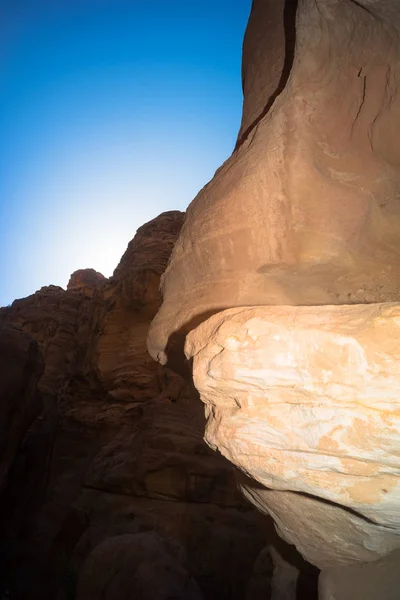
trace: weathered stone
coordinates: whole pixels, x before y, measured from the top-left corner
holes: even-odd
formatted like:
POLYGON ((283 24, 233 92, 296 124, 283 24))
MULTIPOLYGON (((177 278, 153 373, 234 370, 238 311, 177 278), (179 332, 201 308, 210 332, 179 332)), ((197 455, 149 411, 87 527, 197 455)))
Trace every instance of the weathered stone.
POLYGON ((101 287, 105 283, 106 279, 102 274, 93 269, 89 268, 87 269, 81 269, 74 272, 71 276, 67 285, 67 290, 79 289, 96 288, 101 287))
POLYGON ((391 600, 396 600, 399 596, 399 575, 398 570, 400 555, 400 551, 395 551, 389 556, 372 563, 354 565, 344 569, 340 568, 334 569, 322 574, 319 587, 320 597, 324 600, 352 600, 356 597, 365 600, 374 600, 378 599, 391 600))
POLYGON ((14 301, 10 307, 0 308, 0 322, 20 325, 24 330, 31 334, 39 344, 45 359, 45 369, 44 374, 40 381, 40 389, 47 396, 57 396, 63 388, 65 382, 75 375, 83 377, 90 371, 88 349, 91 337, 96 335, 96 324, 102 300, 100 293, 87 294, 81 289, 66 291, 57 286, 42 287, 36 294, 14 301))
POLYGON ((262 486, 246 486, 249 499, 273 516, 282 537, 295 545, 308 560, 321 568, 375 560, 400 547, 400 483, 398 457, 400 450, 398 401, 400 389, 399 345, 400 337, 400 304, 367 305, 310 307, 262 307, 230 309, 212 317, 187 336, 186 356, 193 359, 194 382, 206 406, 207 417, 206 440, 262 486))
POLYGON ((24 548, 8 570, 14 575, 13 594, 26 600, 53 600, 57 589, 62 600, 75 594, 75 581, 86 558, 98 545, 117 535, 156 531, 167 537, 173 537, 185 549, 190 567, 205 597, 211 600, 242 600, 257 554, 267 541, 263 516, 252 509, 239 492, 231 465, 209 449, 203 441, 204 415, 196 390, 173 371, 156 364, 147 353, 146 340, 149 324, 160 304, 159 280, 183 221, 184 214, 174 211, 165 213, 139 229, 111 278, 96 285, 86 279, 87 269, 73 277, 74 286, 67 290, 50 286, 0 311, 0 322, 18 322, 38 340, 46 357, 46 369, 41 386, 46 398, 41 424, 52 429, 51 464, 33 465, 48 481, 47 493, 33 522, 24 548))
POLYGON ((139 228, 135 236, 129 245, 104 292, 105 310, 94 352, 96 356, 96 369, 103 385, 108 391, 111 399, 119 401, 140 401, 153 398, 162 392, 163 386, 160 370, 148 354, 146 344, 149 323, 157 311, 161 300, 159 289, 160 276, 165 269, 171 252, 184 218, 184 213, 177 211, 171 211, 162 214, 139 228))
POLYGON ((299 0, 297 9, 294 56, 290 62, 291 41, 286 37, 288 65, 282 60, 283 34, 293 35, 293 3, 287 3, 285 17, 282 1, 254 1, 245 44, 245 93, 242 138, 235 151, 189 206, 185 222, 163 279, 163 305, 152 325, 149 336, 149 351, 163 363, 183 360, 182 349, 186 333, 214 313, 232 307, 270 304, 313 305, 380 302, 400 300, 400 152, 397 144, 400 108, 399 84, 400 78, 399 54, 400 5, 394 0, 299 0), (279 69, 285 85, 267 110, 275 84, 279 88, 279 69), (268 82, 271 66, 273 86, 268 82))
MULTIPOLYGON (((399 373, 396 364, 396 306, 380 304, 400 302, 400 152, 397 144, 400 109, 398 89, 400 80, 400 4, 393 0, 301 0, 297 2, 254 0, 244 44, 243 65, 244 105, 242 123, 235 151, 189 206, 186 219, 162 281, 163 304, 150 329, 147 348, 156 360, 176 370, 185 363, 183 348, 188 333, 187 358, 194 356, 194 381, 207 405, 207 441, 254 479, 242 488, 253 503, 273 516, 282 537, 295 545, 306 558, 325 570, 355 562, 377 561, 399 547, 399 498, 396 457, 399 373), (234 307, 256 307, 251 327, 246 327, 252 310, 234 307), (296 311, 289 306, 310 306, 296 311)), ((360 596, 355 588, 344 597, 360 596)))

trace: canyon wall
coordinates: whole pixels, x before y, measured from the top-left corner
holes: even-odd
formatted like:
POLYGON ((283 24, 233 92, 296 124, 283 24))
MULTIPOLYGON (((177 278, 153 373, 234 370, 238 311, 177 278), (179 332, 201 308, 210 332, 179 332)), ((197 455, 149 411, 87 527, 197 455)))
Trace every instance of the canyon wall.
MULTIPOLYGON (((400 297, 400 151, 397 142, 400 124, 400 6, 395 0, 300 0, 296 2, 254 0, 243 49, 243 117, 235 151, 188 207, 187 216, 162 282, 163 304, 151 326, 148 339, 148 350, 157 361, 172 368, 193 367, 194 382, 206 407, 206 441, 239 468, 246 478, 241 489, 263 513, 273 516, 278 534, 321 570, 319 598, 338 600, 361 597, 373 600, 397 598, 400 581, 394 564, 400 547, 398 453, 398 304, 400 297)), ((295 598, 295 585, 273 584, 274 598, 295 598)))
POLYGON ((186 333, 214 312, 237 306, 272 304, 313 305, 395 301, 400 297, 399 180, 400 158, 395 140, 399 126, 397 90, 399 74, 398 49, 400 16, 395 2, 370 2, 300 0, 297 14, 295 48, 284 35, 293 35, 292 3, 258 1, 254 5, 245 39, 244 55, 245 95, 243 123, 236 150, 189 206, 184 226, 174 249, 172 259, 162 280, 164 302, 150 330, 149 348, 153 356, 162 362, 183 360, 183 345, 186 333), (267 76, 271 68, 277 93, 286 77, 286 85, 275 98, 267 76), (290 73, 283 73, 290 63, 290 73))
MULTIPOLYGON (((51 285, 0 310, 0 328, 17 325, 39 343, 45 359, 44 373, 38 384, 44 406, 32 426, 42 433, 29 452, 39 460, 30 464, 34 487, 43 495, 29 511, 29 521, 21 535, 7 529, 4 541, 2 592, 23 600, 65 600, 74 596, 86 600, 107 596, 115 600, 134 588, 143 600, 153 593, 176 593, 179 598, 245 598, 257 555, 266 544, 268 524, 240 495, 231 465, 211 451, 203 441, 204 414, 194 387, 169 369, 156 364, 145 350, 148 327, 160 304, 159 282, 184 219, 184 214, 173 210, 140 227, 110 280, 87 268, 73 274, 66 290, 51 285), (157 568, 160 576, 149 579, 147 573, 157 568), (92 570, 104 574, 93 582, 92 570), (129 566, 122 574, 120 567, 123 562, 129 566)), ((14 478, 21 489, 23 472, 16 470, 14 478)), ((12 451, 14 442, 7 439, 7 447, 12 451)))

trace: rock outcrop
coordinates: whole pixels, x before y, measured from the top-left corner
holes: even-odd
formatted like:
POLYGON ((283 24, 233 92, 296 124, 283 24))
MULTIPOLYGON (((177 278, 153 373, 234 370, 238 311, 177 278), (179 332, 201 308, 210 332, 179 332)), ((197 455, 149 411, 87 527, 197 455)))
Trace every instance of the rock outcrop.
MULTIPOLYGON (((384 598, 392 598, 399 584, 392 552, 399 548, 398 445, 397 304, 400 299, 400 155, 397 140, 400 122, 400 53, 400 5, 394 0, 301 0, 297 2, 254 0, 244 45, 243 86, 245 94, 242 123, 235 151, 191 204, 162 282, 163 304, 150 329, 148 347, 155 360, 174 368, 193 359, 195 382, 207 406, 207 441, 251 477, 242 487, 251 501, 274 519, 280 534, 322 571, 319 597, 337 600, 360 597, 378 600, 382 572, 388 575, 384 598), (356 575, 366 577, 357 589, 356 575), (182 351, 188 333, 186 361, 182 351)), ((290 585, 276 598, 290 598, 290 585)))
POLYGON ((183 223, 184 213, 177 211, 169 211, 139 228, 136 235, 129 245, 114 273, 104 290, 104 302, 105 308, 95 349, 96 369, 103 386, 107 389, 110 398, 121 401, 139 401, 156 397, 168 386, 177 388, 178 393, 180 385, 173 374, 159 369, 149 355, 146 348, 146 339, 150 322, 157 311, 161 301, 159 286, 160 277, 167 265, 172 249, 183 223))
MULTIPOLYGON (((160 306, 159 279, 166 266, 184 218, 184 213, 174 211, 161 215, 139 229, 111 278, 106 280, 89 270, 79 271, 72 276, 67 291, 50 285, 0 311, 0 323, 17 323, 37 340, 45 356, 46 366, 40 384, 45 408, 34 426, 42 428, 42 466, 33 463, 31 471, 46 473, 47 492, 24 534, 23 544, 17 535, 18 547, 11 555, 8 551, 4 567, 10 575, 6 591, 23 600, 55 600, 65 600, 75 596, 78 578, 80 597, 93 597, 106 591, 79 574, 83 565, 86 573, 107 555, 111 565, 101 581, 125 597, 137 569, 142 573, 151 566, 152 558, 138 557, 137 536, 153 532, 161 538, 182 547, 186 556, 186 570, 174 562, 173 571, 185 594, 195 597, 191 578, 196 579, 201 595, 210 600, 243 600, 258 552, 266 545, 267 533, 263 517, 249 506, 239 493, 230 464, 210 450, 203 441, 204 419, 202 407, 195 389, 174 372, 155 363, 147 353, 146 339, 150 322, 160 306), (121 536, 128 536, 129 543, 118 546, 121 536), (119 556, 126 566, 118 565, 119 556), (114 578, 115 568, 122 569, 114 578)), ((163 568, 148 586, 162 587, 163 568)))
POLYGON ((400 104, 396 92, 400 80, 398 47, 400 20, 400 9, 395 1, 361 0, 300 0, 298 4, 294 49, 289 38, 293 34, 293 2, 255 0, 246 36, 244 66, 245 82, 244 119, 238 148, 189 206, 185 222, 163 280, 163 305, 151 327, 148 349, 162 362, 183 360, 183 345, 186 333, 213 313, 232 307, 270 304, 313 305, 396 301, 400 296, 400 202, 400 157, 397 144, 400 104), (287 83, 270 106, 274 85, 277 93, 283 80, 287 83), (286 34, 286 64, 281 56, 285 45, 286 34), (267 80, 272 69, 272 86, 267 80), (277 81, 280 68, 282 81, 277 81), (282 72, 290 66, 290 74, 282 72))
POLYGON ((93 269, 87 268, 89 269, 80 269, 74 272, 71 276, 69 281, 67 285, 67 290, 91 288, 96 288, 100 287, 105 283, 106 279, 102 274, 98 272, 93 269))
POLYGON ((61 287, 51 285, 42 288, 34 294, 26 298, 14 301, 11 306, 0 310, 0 323, 8 323, 17 324, 33 336, 40 346, 45 359, 45 369, 44 374, 40 381, 40 389, 45 396, 50 397, 58 394, 61 387, 75 375, 82 376, 84 371, 90 371, 88 364, 90 360, 87 355, 90 338, 96 336, 96 330, 99 313, 102 308, 102 294, 91 293, 95 290, 90 287, 90 293, 80 289, 65 291, 61 287))

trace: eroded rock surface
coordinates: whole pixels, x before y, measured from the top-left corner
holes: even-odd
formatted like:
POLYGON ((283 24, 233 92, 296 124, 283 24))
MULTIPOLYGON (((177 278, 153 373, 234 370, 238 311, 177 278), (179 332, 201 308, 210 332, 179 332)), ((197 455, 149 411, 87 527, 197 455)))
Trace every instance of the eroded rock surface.
MULTIPOLYGON (((87 270, 74 275, 67 291, 50 285, 0 311, 0 322, 19 324, 39 342, 46 360, 45 372, 40 384, 45 400, 45 408, 38 423, 48 434, 42 452, 42 465, 30 462, 31 472, 42 472, 47 485, 47 493, 25 535, 22 549, 18 535, 13 536, 19 546, 16 557, 7 550, 6 570, 13 576, 8 589, 24 600, 53 600, 58 589, 60 600, 74 596, 81 567, 95 548, 116 536, 155 532, 165 539, 176 540, 184 549, 190 574, 194 576, 204 597, 211 600, 242 600, 258 553, 267 544, 263 517, 244 500, 238 490, 231 465, 209 449, 203 441, 204 417, 202 406, 193 387, 172 371, 155 363, 145 350, 148 327, 160 304, 159 282, 184 218, 184 213, 173 211, 161 215, 139 229, 111 278, 105 281, 87 270)), ((125 593, 122 582, 118 589, 122 599, 125 593)), ((131 576, 128 566, 123 581, 131 576)))
MULTIPOLYGON (((243 63, 244 114, 235 150, 191 204, 162 282, 163 304, 150 329, 148 347, 154 359, 175 369, 184 362, 183 347, 188 333, 187 358, 194 357, 195 382, 207 404, 207 440, 254 479, 242 487, 252 502, 273 516, 282 537, 297 547, 305 557, 323 569, 360 562, 378 563, 399 547, 398 436, 397 303, 400 299, 400 157, 398 144, 400 105, 400 4, 394 0, 300 0, 296 2, 254 0, 244 44, 243 63)), ((320 597, 338 600, 344 593, 334 576, 320 597)), ((360 597, 354 587, 342 597, 360 597)), ((393 578, 389 587, 396 589, 400 582, 393 578)), ((371 583, 371 597, 379 585, 371 583)))
POLYGON ((206 440, 263 487, 250 494, 273 515, 284 538, 297 546, 306 558, 321 568, 333 565, 374 560, 400 547, 399 493, 400 487, 398 456, 400 448, 398 403, 400 380, 399 358, 400 308, 398 304, 310 307, 260 307, 229 310, 215 315, 187 336, 186 355, 193 360, 194 381, 206 406, 207 419, 206 440), (288 495, 284 491, 301 493, 288 495))
POLYGON ((150 322, 157 311, 161 301, 159 287, 160 277, 166 267, 173 247, 183 223, 184 213, 177 211, 170 211, 161 215, 139 228, 104 290, 104 315, 99 326, 99 333, 94 351, 96 355, 96 369, 103 386, 108 390, 110 398, 120 401, 139 401, 156 397, 168 386, 179 389, 175 374, 160 370, 149 355, 146 346, 146 339, 150 322))
POLYGON ((292 3, 274 2, 254 1, 244 49, 244 120, 237 148, 188 208, 186 220, 163 280, 163 305, 151 327, 148 349, 164 363, 176 356, 182 360, 185 334, 213 313, 230 307, 268 304, 315 305, 395 301, 400 298, 400 202, 400 156, 398 146, 400 103, 397 91, 400 79, 399 52, 400 8, 394 0, 299 0, 294 31, 292 3), (279 70, 285 86, 270 105, 274 85, 279 90, 279 70), (289 39, 295 32, 295 48, 289 39), (269 83, 270 66, 273 86, 269 83))
POLYGON ((61 287, 51 285, 42 288, 34 294, 26 298, 15 300, 10 307, 0 308, 0 323, 18 324, 26 331, 30 333, 39 344, 45 359, 45 369, 44 374, 40 381, 40 390, 47 396, 57 395, 68 380, 74 375, 84 376, 91 369, 88 365, 90 359, 87 355, 91 337, 96 335, 96 324, 102 301, 101 294, 92 294, 93 288, 88 295, 85 290, 70 290, 64 291, 61 287))
POLYGON ((97 288, 102 286, 106 279, 102 274, 98 272, 93 269, 87 268, 89 269, 80 269, 74 272, 71 276, 67 286, 67 290, 87 288, 97 288))

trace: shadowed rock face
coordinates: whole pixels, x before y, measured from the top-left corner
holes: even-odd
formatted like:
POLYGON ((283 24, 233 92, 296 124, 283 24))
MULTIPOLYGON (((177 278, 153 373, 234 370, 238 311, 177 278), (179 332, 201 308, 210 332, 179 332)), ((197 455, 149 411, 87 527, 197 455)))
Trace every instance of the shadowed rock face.
MULTIPOLYGON (((27 472, 46 481, 47 491, 23 536, 13 530, 8 535, 13 552, 7 547, 2 565, 7 574, 7 586, 3 587, 0 569, 0 595, 11 589, 15 597, 27 600, 54 600, 57 589, 61 600, 74 596, 79 571, 90 553, 96 570, 96 557, 102 557, 105 543, 105 560, 110 568, 103 576, 104 589, 89 580, 81 593, 83 598, 109 591, 111 600, 122 600, 129 592, 136 567, 145 574, 143 586, 149 573, 156 573, 151 583, 162 597, 162 581, 169 581, 168 573, 158 576, 152 553, 141 556, 134 542, 121 546, 108 541, 122 535, 130 539, 144 532, 156 532, 163 539, 177 540, 186 553, 188 573, 194 576, 204 597, 210 600, 242 600, 258 553, 267 543, 263 516, 249 506, 239 492, 231 465, 208 448, 203 440, 204 416, 197 392, 177 374, 155 363, 146 351, 146 339, 150 322, 160 306, 159 282, 184 219, 184 213, 172 211, 163 214, 141 227, 127 249, 112 277, 104 281, 86 270, 74 275, 75 284, 65 291, 55 286, 48 286, 0 311, 0 324, 17 323, 37 340, 45 356, 46 366, 40 385, 45 401, 43 414, 35 422, 34 447, 27 445, 27 472)), ((197 591, 188 574, 172 564, 182 594, 197 591)), ((9 520, 11 500, 2 514, 9 520)))
POLYGON ((37 387, 38 381, 43 372, 44 362, 37 343, 19 328, 0 324, 0 457, 0 494, 4 491, 9 471, 21 442, 28 428, 41 410, 41 401, 37 387))
POLYGON ((158 310, 161 300, 159 288, 160 277, 167 265, 172 249, 183 223, 184 213, 177 211, 170 211, 161 215, 139 228, 104 290, 104 313, 102 317, 96 344, 93 348, 95 356, 96 370, 110 397, 116 400, 142 400, 154 398, 164 389, 164 381, 171 383, 175 376, 161 371, 148 354, 146 346, 146 339, 150 322, 158 310))
POLYGON ((38 388, 38 382, 44 370, 44 361, 37 342, 19 327, 0 323, 0 594, 4 593, 10 581, 9 564, 15 557, 16 546, 22 542, 27 526, 34 515, 37 504, 42 498, 45 487, 47 466, 43 449, 43 437, 36 423, 42 409, 42 398, 38 388))
POLYGON ((297 8, 294 57, 290 60, 291 42, 285 43, 284 34, 293 35, 293 4, 288 2, 284 11, 282 2, 254 2, 244 47, 244 116, 237 149, 190 205, 184 225, 163 280, 163 304, 150 330, 149 349, 163 364, 177 356, 183 361, 182 347, 186 333, 213 313, 230 307, 266 304, 314 305, 395 301, 400 297, 400 228, 399 223, 400 155, 397 143, 400 107, 397 89, 399 82, 399 40, 400 8, 395 1, 301 0, 297 8), (281 83, 287 82, 268 110, 264 112, 281 83), (272 67, 272 83, 265 82, 272 67), (283 70, 291 64, 288 78, 283 70))
POLYGON ((287 82, 292 67, 295 44, 295 22, 298 0, 253 0, 251 12, 243 44, 242 77, 244 99, 243 104, 242 120, 237 142, 237 147, 243 143, 254 128, 269 110, 277 97, 283 90, 287 82))
POLYGON ((139 600, 202 600, 202 596, 197 586, 181 564, 181 556, 177 555, 176 549, 172 548, 163 540, 153 533, 115 536, 98 545, 89 556, 82 570, 78 586, 77 600, 128 600, 132 598, 139 600))

